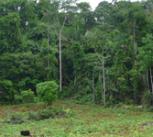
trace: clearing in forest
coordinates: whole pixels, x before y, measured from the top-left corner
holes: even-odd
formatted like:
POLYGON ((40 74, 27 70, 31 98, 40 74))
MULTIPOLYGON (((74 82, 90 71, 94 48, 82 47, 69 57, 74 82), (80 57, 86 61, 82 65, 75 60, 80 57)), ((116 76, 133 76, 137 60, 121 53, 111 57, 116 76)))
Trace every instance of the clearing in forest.
POLYGON ((0 106, 0 137, 20 137, 20 131, 25 130, 29 130, 34 137, 42 137, 40 136, 49 137, 153 137, 153 113, 149 112, 142 111, 140 108, 132 106, 127 106, 108 108, 103 108, 102 106, 94 105, 81 105, 77 104, 72 101, 58 101, 53 104, 53 108, 61 108, 70 114, 66 117, 59 117, 42 120, 38 121, 32 120, 25 121, 25 122, 20 124, 16 124, 4 123, 4 119, 13 113, 17 113, 23 115, 32 111, 38 111, 44 108, 44 104, 32 104, 22 105, 4 106, 0 106))

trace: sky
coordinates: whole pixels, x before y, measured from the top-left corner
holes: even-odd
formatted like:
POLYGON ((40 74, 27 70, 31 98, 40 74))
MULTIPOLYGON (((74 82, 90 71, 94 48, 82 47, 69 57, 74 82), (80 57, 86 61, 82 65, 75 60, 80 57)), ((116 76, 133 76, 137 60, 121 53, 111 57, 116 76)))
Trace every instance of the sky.
MULTIPOLYGON (((104 0, 78 0, 78 2, 86 2, 90 3, 90 6, 92 7, 93 11, 98 5, 101 1, 104 1, 104 0)), ((112 0, 105 0, 105 1, 112 2, 112 0)), ((139 0, 130 0, 133 1, 141 1, 139 0)))
MULTIPOLYGON (((91 6, 93 10, 95 9, 102 0, 79 0, 79 2, 86 2, 90 3, 91 6)), ((108 1, 110 0, 106 0, 108 1)))

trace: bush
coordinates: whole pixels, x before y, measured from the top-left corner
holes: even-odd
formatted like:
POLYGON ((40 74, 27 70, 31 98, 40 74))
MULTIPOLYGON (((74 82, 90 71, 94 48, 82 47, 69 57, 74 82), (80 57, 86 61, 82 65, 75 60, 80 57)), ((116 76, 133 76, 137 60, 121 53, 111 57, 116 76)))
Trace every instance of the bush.
POLYGON ((23 91, 22 90, 21 95, 23 103, 33 103, 34 101, 34 96, 35 98, 34 93, 31 89, 23 91))
POLYGON ((57 95, 58 86, 55 81, 48 81, 41 83, 37 84, 36 88, 37 94, 41 102, 42 101, 43 101, 49 104, 53 104, 52 103, 55 99, 56 101, 57 95))
POLYGON ((46 110, 40 110, 42 111, 34 112, 30 112, 28 118, 30 120, 35 120, 36 121, 43 120, 51 118, 54 118, 54 113, 53 115, 52 111, 46 110))
POLYGON ((89 94, 85 95, 81 95, 83 96, 79 95, 75 97, 77 98, 74 99, 76 99, 76 103, 79 104, 83 104, 87 103, 92 102, 93 98, 93 95, 92 94, 89 94))
POLYGON ((42 120, 38 112, 29 112, 28 116, 28 120, 33 120, 37 121, 42 120))
POLYGON ((7 122, 7 123, 14 124, 20 124, 24 123, 23 116, 17 113, 13 114, 12 114, 7 122))
POLYGON ((150 109, 153 103, 153 95, 150 91, 146 91, 143 96, 142 101, 143 107, 149 109, 150 109))
POLYGON ((30 120, 36 120, 37 121, 51 118, 60 117, 65 117, 67 113, 68 114, 70 114, 62 109, 58 109, 48 108, 47 109, 41 110, 37 112, 30 112, 28 118, 30 120))
POLYGON ((8 80, 0 80, 0 100, 3 102, 11 102, 12 103, 14 99, 14 89, 12 81, 8 80))
POLYGON ((39 97, 36 97, 35 95, 34 99, 34 103, 39 103, 40 101, 39 97))
POLYGON ((18 104, 22 103, 22 96, 17 94, 14 96, 14 100, 16 104, 18 104))

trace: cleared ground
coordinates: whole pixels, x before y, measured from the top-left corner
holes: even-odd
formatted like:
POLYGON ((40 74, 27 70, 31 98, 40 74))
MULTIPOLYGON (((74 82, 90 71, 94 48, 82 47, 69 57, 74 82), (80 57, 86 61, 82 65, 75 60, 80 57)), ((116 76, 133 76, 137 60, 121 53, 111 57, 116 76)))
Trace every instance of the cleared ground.
POLYGON ((2 121, 7 118, 11 114, 17 112, 24 114, 30 111, 36 111, 45 108, 43 104, 24 105, 8 106, 0 106, 0 137, 20 137, 20 130, 30 130, 34 137, 153 137, 153 113, 149 112, 145 112, 141 109, 137 107, 127 106, 108 108, 104 108, 100 106, 96 105, 80 105, 73 103, 73 101, 58 101, 52 105, 56 107, 64 108, 67 111, 71 112, 71 116, 64 118, 49 119, 41 121, 28 121, 22 124, 13 125, 5 123, 2 121))

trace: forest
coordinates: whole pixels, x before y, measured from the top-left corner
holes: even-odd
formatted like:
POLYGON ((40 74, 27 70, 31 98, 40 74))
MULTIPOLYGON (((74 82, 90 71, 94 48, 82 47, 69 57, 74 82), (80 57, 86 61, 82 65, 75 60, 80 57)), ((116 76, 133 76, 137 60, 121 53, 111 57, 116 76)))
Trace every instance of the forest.
MULTIPOLYGON (((142 114, 137 118, 138 122, 151 121, 151 112, 144 112, 144 110, 153 111, 153 20, 153 0, 130 2, 132 1, 113 1, 111 2, 103 1, 93 10, 88 2, 78 2, 75 0, 0 0, 0 105, 0 128, 0 137, 8 136, 21 129, 24 125, 11 130, 11 126, 7 123, 6 126, 11 132, 7 133, 6 129, 1 127, 1 119, 4 119, 5 114, 8 113, 8 109, 13 113, 16 111, 26 112, 35 109, 42 110, 39 114, 28 114, 37 121, 42 116, 43 118, 49 115, 49 117, 55 113, 55 117, 59 117, 67 115, 75 119, 75 111, 80 107, 80 111, 88 110, 87 114, 89 118, 98 113, 112 113, 116 115, 121 112, 121 117, 113 123, 108 123, 103 128, 108 127, 122 120, 124 114, 130 116, 135 112, 142 114), (62 106, 68 108, 64 110, 56 110, 56 106, 62 106), (89 109, 85 104, 90 104, 92 110, 89 109), (51 105, 54 109, 50 113, 49 109, 51 105), (47 106, 46 110, 41 109, 47 106), (140 113, 137 109, 141 109, 140 113), (92 109, 95 110, 94 115, 92 109), (46 104, 41 104, 42 101, 46 104), (118 109, 115 111, 115 106, 118 109), (110 108, 114 108, 112 111, 110 108), (129 111, 125 111, 127 108, 129 111)), ((139 137, 139 129, 134 129, 138 132, 136 133, 128 129, 130 133, 126 133, 118 134, 119 131, 110 131, 106 133, 89 135, 94 129, 94 127, 88 127, 88 130, 81 126, 81 122, 75 120, 71 123, 65 121, 71 125, 64 130, 72 131, 72 134, 63 133, 55 123, 52 123, 58 130, 47 130, 47 128, 42 131, 43 137, 99 137, 103 134, 103 137, 118 137, 127 135, 130 137, 139 137), (73 123, 75 129, 69 129, 73 123), (59 134, 54 134, 54 131, 59 134), (115 136, 110 136, 115 133, 115 136)), ((153 130, 144 131, 142 137, 147 137, 147 132, 149 137, 153 134, 153 130)), ((9 119, 13 120, 23 122, 18 116, 14 115, 9 119)), ((150 122, 145 125, 153 126, 153 122, 150 122)), ((18 133, 15 133, 12 137, 17 137, 18 133)), ((99 127, 95 132, 102 130, 99 127)), ((127 121, 124 122, 119 124, 129 123, 127 121)), ((41 124, 45 126, 44 120, 41 124)), ((80 112, 79 116, 82 117, 82 113, 80 112)), ((133 122, 133 126, 138 123, 133 122)), ((131 121, 134 116, 129 118, 131 121)), ((30 129, 33 129, 31 124, 30 129)), ((94 126, 93 122, 91 125, 94 126)))

